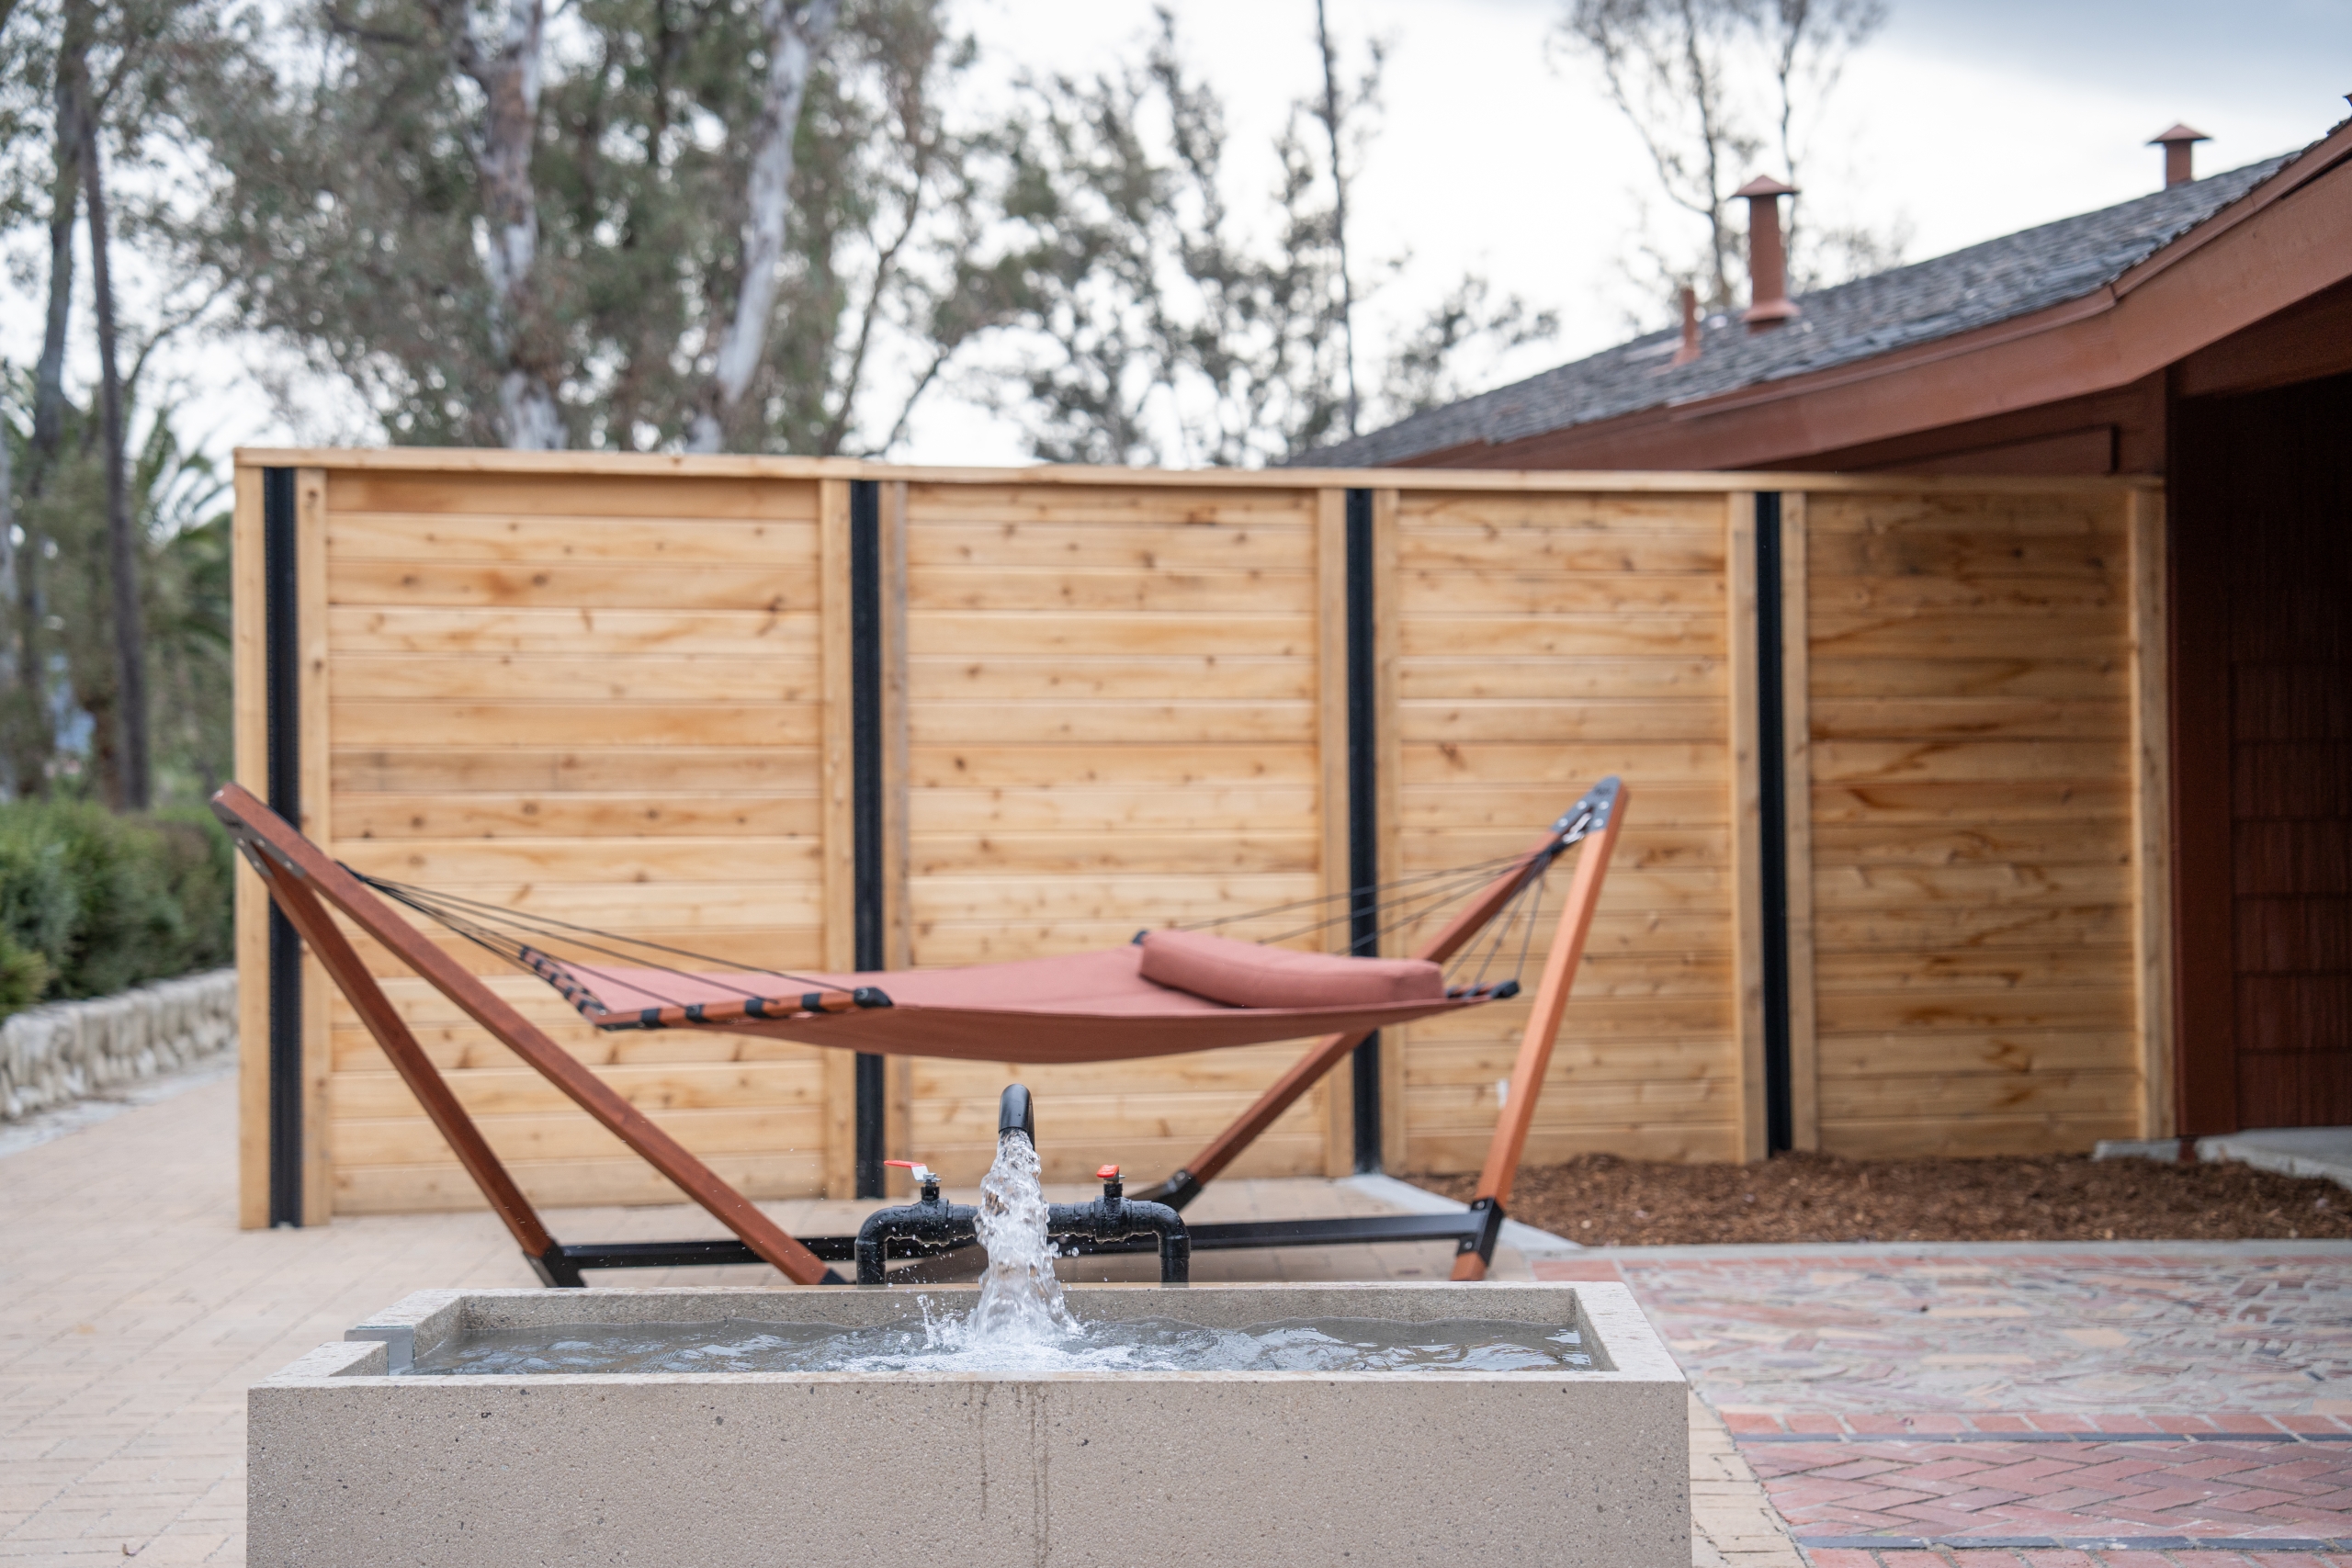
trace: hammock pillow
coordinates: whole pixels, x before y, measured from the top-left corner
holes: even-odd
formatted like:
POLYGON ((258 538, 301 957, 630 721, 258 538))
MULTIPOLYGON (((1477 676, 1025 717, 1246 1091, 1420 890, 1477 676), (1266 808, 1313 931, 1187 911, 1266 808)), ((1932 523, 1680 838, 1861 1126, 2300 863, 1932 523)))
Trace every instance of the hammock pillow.
POLYGON ((1445 993, 1442 971, 1436 964, 1422 960, 1370 958, 1298 952, 1201 931, 1149 931, 1141 939, 1140 974, 1157 984, 1237 1007, 1262 1009, 1321 1008, 1443 998, 1445 993))

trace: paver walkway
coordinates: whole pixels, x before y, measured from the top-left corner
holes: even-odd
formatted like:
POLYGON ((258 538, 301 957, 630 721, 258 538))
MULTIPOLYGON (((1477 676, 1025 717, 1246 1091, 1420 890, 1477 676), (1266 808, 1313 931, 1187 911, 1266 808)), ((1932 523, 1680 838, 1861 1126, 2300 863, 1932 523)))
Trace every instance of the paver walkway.
POLYGON ((1818 1568, 1959 1564, 2113 1565, 2352 1562, 2352 1243, 1631 1249, 1536 1260, 1540 1279, 1626 1279, 1818 1568))
MULTIPOLYGON (((57 1139, 0 1156, 0 1565, 111 1562, 242 1563, 243 1560, 245 1388, 409 1292, 427 1287, 530 1285, 534 1281, 503 1230, 487 1213, 373 1217, 298 1231, 241 1232, 234 1227, 234 1084, 221 1079, 87 1123, 57 1139)), ((1693 1401, 1692 1453, 1697 1568, 1798 1568, 1798 1559, 1748 1466, 1717 1420, 1693 1401)), ((1205 1254, 1195 1259, 1195 1279, 1444 1278, 1451 1248, 1442 1245, 1205 1254)), ((1373 1194, 1349 1182, 1229 1180, 1212 1187, 1192 1212, 1200 1219, 1293 1218, 1319 1213, 1394 1212, 1373 1194)), ((548 1216, 558 1233, 576 1239, 641 1239, 711 1233, 712 1224, 695 1210, 561 1210, 548 1216)), ((763 1203, 787 1227, 807 1235, 852 1229, 870 1203, 763 1203)), ((632 1283, 772 1283, 767 1269, 640 1271, 632 1283)), ((1497 1277, 1530 1277, 1518 1254, 1498 1252, 1497 1277)), ((1102 1271, 1148 1266, 1149 1259, 1102 1258, 1102 1271)))

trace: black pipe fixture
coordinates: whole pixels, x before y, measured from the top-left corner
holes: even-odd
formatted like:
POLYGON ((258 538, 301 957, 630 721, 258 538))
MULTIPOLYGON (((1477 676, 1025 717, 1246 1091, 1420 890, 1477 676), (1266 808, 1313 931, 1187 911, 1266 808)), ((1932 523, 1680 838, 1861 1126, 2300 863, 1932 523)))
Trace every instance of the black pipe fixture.
MULTIPOLYGON (((1191 1241, 1184 1222, 1175 1210, 1160 1203, 1125 1199, 1119 1167, 1107 1164, 1096 1173, 1104 1185, 1101 1198, 1084 1204, 1048 1204, 1047 1235, 1069 1256, 1133 1249, 1131 1244, 1148 1239, 1159 1252, 1162 1284, 1188 1283, 1191 1241)), ((858 1284, 884 1284, 888 1258, 935 1256, 976 1244, 978 1209, 943 1200, 938 1175, 916 1161, 891 1161, 911 1171, 920 1190, 917 1202, 875 1211, 862 1225, 854 1246, 858 1284)), ((1023 1085, 1008 1086, 1000 1101, 999 1139, 1017 1134, 1035 1145, 1035 1101, 1023 1085)))
MULTIPOLYGON (((1163 1283, 1188 1283, 1191 1252, 1357 1244, 1442 1242, 1490 1262, 1505 1219, 1501 1207, 1486 1198, 1453 1213, 1353 1215, 1298 1220, 1215 1223, 1190 1226, 1167 1204, 1125 1198, 1118 1167, 1105 1166, 1097 1175, 1105 1182, 1102 1200, 1083 1205, 1049 1205, 1048 1230, 1067 1257, 1159 1251, 1163 1283)), ((942 1201, 939 1176, 915 1161, 890 1161, 912 1172, 921 1190, 918 1202, 880 1210, 870 1215, 857 1235, 800 1237, 800 1241, 824 1262, 855 1262, 858 1284, 884 1284, 888 1259, 940 1256, 977 1246, 976 1209, 942 1201)), ((763 1263, 741 1241, 728 1237, 688 1241, 560 1245, 546 1261, 559 1284, 580 1285, 579 1269, 763 1263)), ((1012 1085, 1000 1100, 1000 1137, 1018 1132, 1035 1145, 1035 1103, 1025 1086, 1012 1085)))

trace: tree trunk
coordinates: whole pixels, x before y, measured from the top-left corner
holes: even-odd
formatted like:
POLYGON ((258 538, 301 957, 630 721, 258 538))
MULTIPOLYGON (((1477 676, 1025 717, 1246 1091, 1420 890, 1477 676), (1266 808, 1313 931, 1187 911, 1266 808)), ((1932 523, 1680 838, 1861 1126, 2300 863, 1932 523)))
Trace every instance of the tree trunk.
POLYGON ((503 39, 494 53, 485 53, 474 36, 469 0, 438 0, 435 6, 458 69, 473 79, 486 96, 485 112, 472 147, 488 239, 486 271, 492 293, 490 328, 493 346, 505 362, 499 388, 500 426, 508 448, 549 451, 565 446, 565 432, 554 393, 557 357, 539 295, 537 274, 538 228, 533 165, 541 90, 545 0, 514 0, 503 39))
POLYGON ((1323 119, 1329 135, 1334 197, 1333 232, 1341 296, 1340 319, 1347 384, 1345 423, 1347 434, 1352 438, 1359 434, 1361 404, 1357 379, 1357 357, 1353 321, 1353 299, 1347 243, 1347 180, 1342 163, 1342 109, 1336 53, 1328 27, 1325 0, 1317 0, 1317 29, 1324 77, 1323 119))
POLYGON ((119 807, 142 812, 152 806, 151 717, 146 693, 145 644, 140 579, 140 542, 128 495, 122 390, 117 358, 117 330, 111 285, 107 213, 95 120, 84 118, 83 168, 101 374, 110 587, 117 672, 117 719, 119 729, 119 807))
POLYGON ((762 0, 762 14, 767 46, 766 81, 747 182, 738 289, 733 314, 720 338, 689 430, 688 449, 701 453, 720 451, 728 426, 750 389, 761 362, 776 295, 788 213, 795 138, 810 69, 829 39, 839 16, 839 0, 762 0))
POLYGON ((26 713, 28 696, 37 700, 38 685, 32 672, 21 664, 16 625, 17 563, 15 538, 17 518, 12 442, 0 431, 0 602, 11 611, 5 647, 0 647, 0 667, 5 667, 5 684, 0 684, 0 766, 6 766, 6 784, 13 787, 20 778, 26 713))
MULTIPOLYGON (((96 11, 89 0, 67 0, 53 85, 49 290, 42 347, 36 369, 33 433, 22 494, 30 502, 43 495, 62 443, 64 409, 62 379, 74 279, 74 231, 79 214, 84 124, 88 107, 88 54, 95 35, 96 11)), ((18 721, 10 762, 18 798, 45 795, 55 740, 48 696, 47 653, 40 581, 45 553, 33 510, 20 519, 26 536, 17 555, 15 584, 16 660, 20 675, 18 721)))

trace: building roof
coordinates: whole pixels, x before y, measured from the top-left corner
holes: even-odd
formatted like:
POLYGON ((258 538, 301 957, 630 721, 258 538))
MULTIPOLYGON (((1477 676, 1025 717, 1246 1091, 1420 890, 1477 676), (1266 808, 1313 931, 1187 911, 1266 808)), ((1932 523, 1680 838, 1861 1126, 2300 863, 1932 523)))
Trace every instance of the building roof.
POLYGON ((1702 324, 1702 355, 1686 366, 1668 363, 1679 340, 1679 328, 1655 333, 1509 386, 1417 414, 1384 429, 1297 457, 1297 465, 1339 468, 1408 463, 1465 447, 1503 444, 1654 408, 1702 400, 1871 357, 2019 317, 2091 294, 2244 197, 2300 155, 2287 154, 1800 297, 1801 316, 1782 327, 1752 335, 1735 318, 1716 316, 1702 324))

